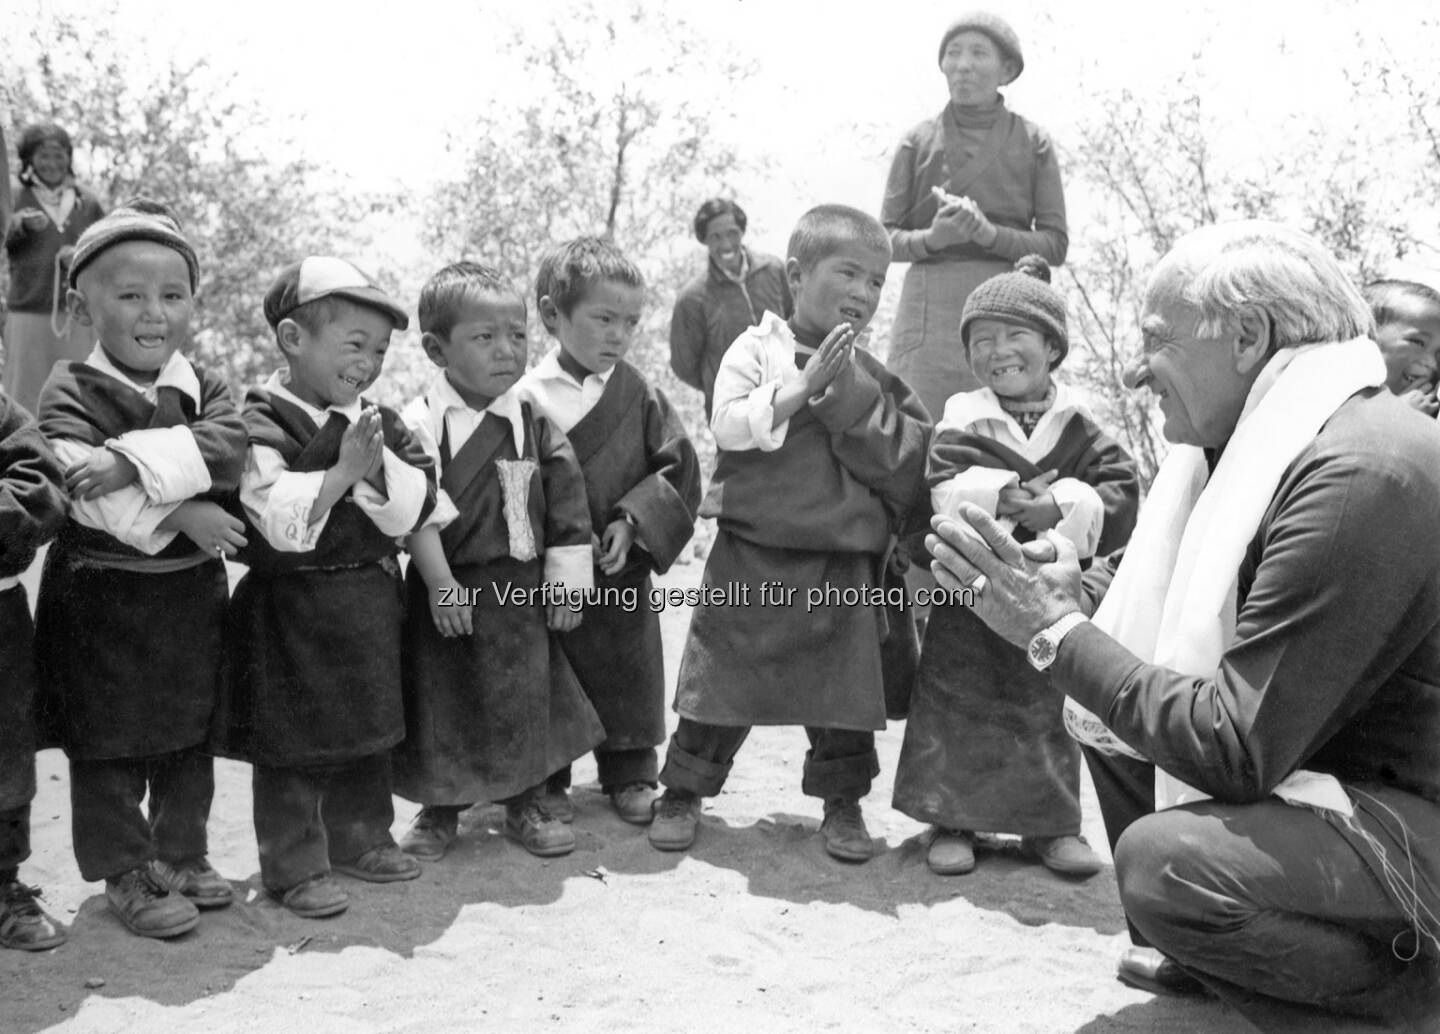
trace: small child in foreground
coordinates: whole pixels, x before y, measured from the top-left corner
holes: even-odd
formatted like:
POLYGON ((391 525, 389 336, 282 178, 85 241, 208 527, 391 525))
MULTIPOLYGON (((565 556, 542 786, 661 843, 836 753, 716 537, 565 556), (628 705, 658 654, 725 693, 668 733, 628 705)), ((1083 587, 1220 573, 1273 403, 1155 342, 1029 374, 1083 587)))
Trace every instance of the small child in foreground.
POLYGON ((206 827, 214 789, 213 762, 206 743, 217 694, 228 589, 224 559, 246 544, 241 524, 222 507, 238 483, 244 458, 245 429, 225 381, 185 359, 200 270, 194 249, 163 206, 139 200, 118 208, 81 234, 70 269, 70 317, 97 332, 98 344, 84 361, 57 363, 41 394, 40 427, 63 466, 71 500, 69 519, 47 556, 35 616, 42 740, 65 748, 70 767, 74 852, 84 880, 105 880, 108 907, 137 935, 165 938, 185 933, 198 923, 198 909, 230 905, 232 886, 208 864, 206 827))
MULTIPOLYGON (((1052 528, 1072 541, 1082 560, 1123 547, 1133 527, 1138 506, 1139 476, 1130 455, 1101 429, 1080 397, 1051 376, 1069 351, 1064 299, 1049 285, 1049 267, 1039 256, 1026 256, 1014 271, 983 282, 966 300, 959 333, 970 367, 984 387, 950 396, 937 429, 927 471, 934 513, 954 516, 961 502, 974 503, 1002 520, 1023 543, 1052 528)), ((895 785, 893 806, 911 817, 934 824, 926 857, 931 870, 941 875, 959 875, 974 869, 974 831, 1020 834, 1023 848, 1053 870, 1076 877, 1096 873, 1102 863, 1080 834, 1080 748, 1064 729, 1062 696, 1051 689, 1047 674, 1033 670, 1020 652, 985 626, 962 602, 936 602, 927 625, 895 785)))
POLYGON ((1436 390, 1437 372, 1440 362, 1440 292, 1418 282, 1391 279, 1373 282, 1365 287, 1363 293, 1372 310, 1377 327, 1375 338, 1387 365, 1387 387, 1415 408, 1431 416, 1440 411, 1436 390))
POLYGON ((770 312, 737 339, 726 354, 716 379, 712 426, 721 455, 701 515, 718 517, 718 531, 702 582, 722 598, 702 601, 692 616, 675 699, 680 718, 659 780, 666 786, 648 838, 660 850, 685 850, 696 839, 701 797, 718 794, 752 725, 804 725, 811 747, 803 762, 802 791, 825 800, 821 837, 830 856, 861 863, 874 853, 859 804, 879 770, 873 735, 886 721, 882 643, 888 633, 885 611, 866 591, 880 586, 897 531, 913 508, 922 504, 930 422, 915 394, 854 342, 875 313, 892 254, 886 232, 872 216, 845 206, 825 205, 804 214, 790 237, 786 267, 796 308, 790 323, 770 312), (748 585, 756 594, 767 584, 781 588, 781 601, 724 601, 728 585, 748 585))
POLYGON ((403 416, 439 472, 440 507, 452 521, 423 528, 409 537, 410 564, 403 661, 406 738, 394 753, 396 793, 424 805, 400 844, 418 859, 439 859, 457 834, 459 814, 474 802, 504 801, 507 834, 536 856, 563 855, 575 848, 574 832, 545 809, 544 779, 597 744, 604 731, 551 634, 577 625, 582 612, 563 595, 590 589, 590 524, 581 472, 566 437, 514 388, 526 368, 526 301, 491 269, 466 261, 442 268, 423 288, 418 305, 423 347, 438 371, 426 393, 406 406, 403 416), (555 590, 549 603, 541 589, 555 590))
POLYGON ((32 416, 0 390, 0 947, 33 951, 48 950, 66 942, 66 931, 37 904, 38 890, 19 881, 19 865, 30 855, 30 804, 36 792, 35 765, 36 735, 33 708, 36 681, 32 621, 25 588, 18 578, 28 569, 40 547, 54 537, 64 523, 67 507, 62 469, 43 439, 32 416))
MULTIPOLYGON (((656 747, 665 741, 665 677, 659 617, 645 602, 651 593, 650 573, 668 570, 692 535, 701 488, 696 452, 668 399, 624 359, 634 338, 644 300, 644 281, 639 271, 615 246, 596 238, 580 238, 551 250, 542 261, 536 287, 538 313, 558 344, 526 377, 521 386, 570 439, 584 474, 593 534, 598 603, 588 608, 584 624, 560 637, 564 650, 605 729, 605 740, 595 750, 600 785, 622 820, 641 825, 651 822, 658 770, 656 747)), ((569 765, 550 778, 550 799, 561 814, 574 814, 568 798, 569 765)))
POLYGON ((295 914, 308 919, 336 914, 348 906, 348 893, 331 877, 332 870, 372 883, 414 879, 421 868, 393 842, 390 749, 402 739, 401 648, 403 593, 397 559, 398 541, 431 520, 437 499, 432 466, 396 413, 361 398, 380 374, 393 330, 407 327, 407 314, 352 264, 338 258, 310 257, 285 267, 266 291, 263 310, 288 366, 245 396, 244 415, 250 444, 239 494, 251 544, 244 558, 250 566, 232 601, 226 695, 215 716, 218 749, 253 765, 254 819, 264 888, 295 914))

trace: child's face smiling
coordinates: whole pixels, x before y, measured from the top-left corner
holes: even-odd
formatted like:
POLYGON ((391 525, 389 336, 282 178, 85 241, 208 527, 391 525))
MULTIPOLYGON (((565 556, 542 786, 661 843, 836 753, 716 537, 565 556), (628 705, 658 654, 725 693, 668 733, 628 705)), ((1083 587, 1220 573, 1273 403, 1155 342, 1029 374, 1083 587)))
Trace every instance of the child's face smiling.
POLYGON ((46 141, 37 148, 31 158, 31 165, 36 176, 45 186, 53 188, 59 185, 70 172, 70 157, 64 147, 53 141, 46 141))
POLYGON ((969 354, 972 370, 982 383, 993 390, 997 396, 1018 401, 1041 401, 1050 388, 1050 366, 1058 354, 1058 349, 1034 328, 990 319, 978 319, 969 325, 969 354))
POLYGON ((123 367, 142 375, 155 375, 189 337, 194 302, 188 264, 179 251, 152 241, 127 241, 107 249, 80 274, 78 288, 69 295, 73 312, 80 323, 94 327, 104 350, 123 367))
POLYGON ((376 309, 341 300, 338 314, 313 333, 296 321, 286 320, 281 323, 281 346, 290 366, 289 388, 297 397, 317 408, 350 406, 379 377, 394 325, 390 317, 376 309))
POLYGON ((802 270, 797 259, 787 260, 787 271, 795 305, 794 318, 797 325, 813 333, 827 334, 840 323, 848 323, 856 334, 863 330, 875 313, 891 260, 888 250, 877 250, 859 241, 850 241, 821 259, 808 271, 802 270))
POLYGON ((1440 353, 1440 310, 1423 299, 1402 296, 1390 305, 1399 318, 1378 326, 1375 340, 1380 347, 1387 366, 1387 387, 1397 394, 1434 379, 1437 357, 1440 353))
POLYGON ((481 408, 513 386, 525 370, 527 351, 527 322, 524 301, 512 294, 485 294, 468 298, 447 338, 428 333, 425 337, 425 347, 432 360, 445 369, 447 380, 470 406, 481 408))
POLYGON ((581 366, 593 373, 602 373, 614 367, 627 353, 639 325, 644 301, 643 289, 614 280, 604 280, 590 286, 568 316, 556 310, 552 330, 566 353, 581 366))

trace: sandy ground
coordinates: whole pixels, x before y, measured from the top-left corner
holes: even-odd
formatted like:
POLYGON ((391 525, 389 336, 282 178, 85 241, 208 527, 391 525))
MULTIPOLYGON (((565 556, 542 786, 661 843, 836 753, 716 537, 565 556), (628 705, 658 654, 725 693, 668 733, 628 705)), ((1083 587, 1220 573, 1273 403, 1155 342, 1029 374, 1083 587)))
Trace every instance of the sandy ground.
MULTIPOLYGON (((903 726, 894 725, 878 738, 883 772, 865 807, 878 854, 868 865, 848 866, 829 859, 818 841, 819 803, 798 792, 805 734, 799 729, 757 730, 741 753, 726 792, 708 803, 697 846, 685 855, 651 850, 643 829, 620 822, 598 790, 589 759, 576 765, 577 850, 568 857, 541 862, 497 832, 504 813, 494 806, 466 814, 457 846, 415 882, 377 886, 345 879, 353 904, 340 918, 307 921, 292 916, 260 892, 247 766, 220 761, 210 828, 212 863, 238 885, 239 903, 205 915, 196 931, 165 943, 134 937, 106 910, 101 885, 81 881, 71 854, 65 759, 53 750, 40 755, 33 856, 21 871, 71 929, 70 943, 49 953, 0 952, 0 1032, 303 1031, 307 1032, 827 1030, 881 1032, 1202 1032, 1252 1029, 1214 1001, 1156 998, 1116 982, 1113 963, 1127 941, 1111 869, 1087 881, 1071 882, 1019 857, 1012 844, 982 856, 977 871, 965 877, 937 878, 923 865, 922 826, 888 807, 903 726)), ((663 614, 669 671, 673 680, 690 615, 681 609, 663 614)), ((1093 845, 1105 844, 1093 793, 1086 785, 1086 832, 1093 845)), ((702 564, 694 560, 671 571, 664 584, 698 584, 702 564)), ((417 808, 397 800, 397 837, 417 808)))

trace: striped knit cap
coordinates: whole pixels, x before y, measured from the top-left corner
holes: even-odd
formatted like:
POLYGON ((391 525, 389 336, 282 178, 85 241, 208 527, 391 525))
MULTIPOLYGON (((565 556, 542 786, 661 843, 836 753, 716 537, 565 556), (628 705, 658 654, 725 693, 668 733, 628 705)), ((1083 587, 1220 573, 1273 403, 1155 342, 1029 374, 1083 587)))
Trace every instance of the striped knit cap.
POLYGON ((163 204, 144 198, 132 198, 86 229, 77 241, 69 270, 68 283, 73 289, 82 270, 109 248, 128 241, 151 241, 174 249, 185 258, 189 270, 192 293, 198 285, 199 265, 195 250, 183 234, 177 221, 163 204))
POLYGON ((1031 254, 1017 261, 1015 271, 998 275, 983 282, 972 291, 965 304, 960 323, 960 336, 969 356, 969 327, 977 319, 988 319, 1032 327, 1054 342, 1059 352, 1051 368, 1057 367, 1069 351, 1065 301, 1050 284, 1050 267, 1042 257, 1031 254))

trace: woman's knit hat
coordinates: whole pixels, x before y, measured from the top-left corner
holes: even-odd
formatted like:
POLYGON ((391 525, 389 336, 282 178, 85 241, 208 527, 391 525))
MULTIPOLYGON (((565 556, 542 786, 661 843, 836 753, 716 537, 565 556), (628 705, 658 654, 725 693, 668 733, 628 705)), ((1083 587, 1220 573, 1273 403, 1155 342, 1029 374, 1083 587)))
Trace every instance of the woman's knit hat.
POLYGON ((134 198, 117 207, 85 230, 76 243, 69 270, 68 285, 74 288, 81 272, 107 249, 128 241, 151 241, 174 249, 185 258, 189 270, 192 293, 198 285, 199 265, 196 251, 183 234, 177 221, 164 204, 143 198, 134 198))
POLYGON ((984 34, 992 40, 1000 51, 1002 58, 1012 61, 1016 67, 1015 75, 1009 81, 1013 81, 1023 72, 1024 61, 1019 38, 1012 27, 1004 20, 991 12, 976 10, 968 13, 950 25, 945 32, 940 43, 938 60, 943 61, 945 49, 952 38, 963 31, 976 31, 984 34))
POLYGON ((1025 325, 1037 329, 1056 345, 1058 354, 1050 365, 1052 369, 1058 366, 1069 352, 1065 301, 1050 284, 1051 272, 1048 264, 1041 256, 1030 254, 1017 261, 1015 271, 998 275, 983 282, 972 291, 965 304, 960 323, 960 334, 968 356, 970 324, 979 319, 989 319, 1007 323, 1025 325))

